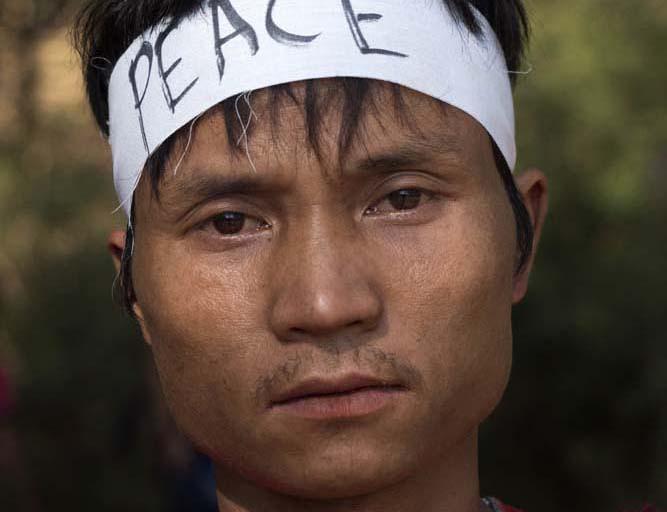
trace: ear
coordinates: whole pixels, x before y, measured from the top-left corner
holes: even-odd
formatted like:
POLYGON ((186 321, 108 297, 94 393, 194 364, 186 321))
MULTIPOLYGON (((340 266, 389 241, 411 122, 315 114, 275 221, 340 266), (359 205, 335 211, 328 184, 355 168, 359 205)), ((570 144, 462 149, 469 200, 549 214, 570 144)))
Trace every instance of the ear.
POLYGON ((121 263, 126 241, 126 235, 125 231, 115 230, 109 236, 107 244, 107 247, 111 255, 114 266, 117 274, 120 274, 121 263))
MULTIPOLYGON (((107 247, 111 255, 112 259, 117 275, 120 275, 123 254, 125 249, 126 241, 126 231, 114 230, 109 236, 107 244, 107 247)), ((145 341, 148 345, 152 344, 149 332, 146 328, 143 312, 137 301, 135 299, 132 305, 134 315, 139 324, 145 341)))
POLYGON ((548 209, 548 189, 546 176, 540 171, 536 169, 531 169, 524 172, 515 178, 517 187, 523 198, 525 206, 529 214, 534 233, 533 245, 529 259, 523 269, 515 277, 513 291, 513 304, 519 303, 525 296, 527 292, 528 284, 534 261, 548 209))

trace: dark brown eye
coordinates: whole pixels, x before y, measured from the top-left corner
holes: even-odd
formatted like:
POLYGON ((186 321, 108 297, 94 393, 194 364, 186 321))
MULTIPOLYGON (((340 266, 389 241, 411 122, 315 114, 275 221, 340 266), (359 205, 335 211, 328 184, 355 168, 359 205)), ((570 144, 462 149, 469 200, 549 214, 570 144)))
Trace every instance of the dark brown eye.
POLYGON ((260 218, 240 212, 234 211, 225 211, 211 217, 201 224, 201 229, 210 232, 213 236, 226 237, 230 237, 252 235, 271 228, 270 224, 260 218))
POLYGON ((242 231, 246 223, 246 215, 236 212, 225 212, 213 218, 213 225, 219 233, 228 236, 237 234, 242 231))
POLYGON ((388 199, 391 205, 397 210, 401 210, 401 211, 414 209, 418 207, 421 201, 423 195, 422 191, 414 189, 402 189, 394 192, 388 195, 388 199))
POLYGON ((255 217, 238 212, 233 212, 225 212, 213 218, 211 222, 215 230, 222 235, 227 236, 241 235, 243 231, 256 232, 270 227, 269 224, 255 217))
POLYGON ((399 189, 385 196, 373 206, 367 209, 366 214, 371 215, 380 215, 384 213, 408 212, 419 208, 425 197, 430 197, 429 193, 423 190, 417 189, 399 189))

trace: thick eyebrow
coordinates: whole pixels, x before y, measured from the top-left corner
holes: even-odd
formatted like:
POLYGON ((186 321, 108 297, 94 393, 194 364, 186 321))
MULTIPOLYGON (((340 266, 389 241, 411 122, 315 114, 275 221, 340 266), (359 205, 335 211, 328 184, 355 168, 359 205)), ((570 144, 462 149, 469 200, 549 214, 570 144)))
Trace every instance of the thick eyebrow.
POLYGON ((420 164, 438 158, 460 163, 462 159, 460 142, 454 137, 441 136, 434 140, 430 140, 424 137, 419 137, 415 135, 408 138, 396 147, 374 154, 369 154, 353 163, 349 168, 364 174, 368 173, 387 172, 420 164))
POLYGON ((246 194, 266 191, 271 187, 268 179, 257 176, 249 176, 230 177, 223 174, 194 171, 188 180, 175 186, 176 191, 181 198, 192 200, 238 194, 246 194))
POLYGON ((187 179, 173 185, 170 192, 160 194, 166 200, 161 202, 178 210, 176 221, 180 221, 184 219, 199 206, 205 203, 219 198, 237 195, 262 195, 274 194, 283 187, 269 176, 252 175, 242 176, 230 176, 224 173, 193 170, 187 179))

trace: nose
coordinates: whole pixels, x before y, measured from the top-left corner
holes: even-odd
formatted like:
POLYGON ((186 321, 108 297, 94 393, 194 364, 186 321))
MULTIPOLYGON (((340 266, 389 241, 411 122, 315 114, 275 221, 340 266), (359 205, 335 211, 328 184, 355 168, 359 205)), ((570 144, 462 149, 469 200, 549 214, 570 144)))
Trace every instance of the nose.
POLYGON ((373 264, 360 236, 334 228, 320 225, 289 240, 280 251, 272 281, 274 296, 271 312, 272 330, 281 341, 312 341, 316 339, 327 339, 356 336, 376 328, 383 314, 383 305, 377 284, 374 279, 373 264))

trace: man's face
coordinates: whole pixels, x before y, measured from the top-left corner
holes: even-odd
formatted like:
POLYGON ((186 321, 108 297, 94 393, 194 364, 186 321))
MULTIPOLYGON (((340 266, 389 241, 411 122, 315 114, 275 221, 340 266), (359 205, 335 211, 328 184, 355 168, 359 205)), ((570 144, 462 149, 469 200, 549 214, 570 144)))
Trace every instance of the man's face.
MULTIPOLYGON (((446 112, 425 96, 404 90, 404 100, 413 123, 397 121, 389 95, 378 102, 387 106, 364 118, 363 130, 340 167, 337 150, 338 108, 327 111, 321 160, 309 149, 300 107, 280 105, 278 126, 271 126, 266 94, 256 93, 251 101, 258 115, 247 151, 235 152, 228 146, 223 119, 214 114, 198 120, 189 149, 176 174, 168 167, 156 202, 145 179, 136 193, 137 226, 133 270, 138 312, 146 340, 151 344, 168 405, 180 426, 199 448, 212 457, 222 474, 235 475, 272 490, 314 498, 332 498, 367 493, 404 479, 473 438, 480 422, 493 410, 505 389, 511 364, 511 308, 515 291, 516 237, 513 212, 497 170, 488 134, 471 117, 451 107, 446 112), (349 391, 333 398, 330 391, 349 391)), ((171 159, 175 167, 181 149, 171 159)))

